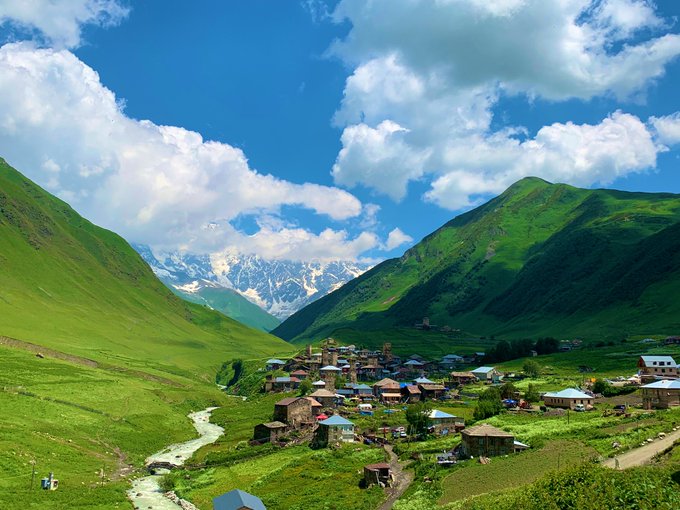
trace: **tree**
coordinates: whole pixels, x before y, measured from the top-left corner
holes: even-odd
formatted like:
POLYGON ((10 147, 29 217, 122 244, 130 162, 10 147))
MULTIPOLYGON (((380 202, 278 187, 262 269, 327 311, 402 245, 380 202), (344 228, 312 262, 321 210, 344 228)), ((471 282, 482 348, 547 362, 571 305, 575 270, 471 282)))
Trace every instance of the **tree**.
POLYGON ((501 394, 498 389, 494 387, 491 387, 480 393, 478 403, 473 415, 475 420, 479 420, 499 414, 502 409, 501 394))
POLYGON ((508 381, 503 384, 500 388, 500 394, 502 399, 514 399, 517 391, 513 383, 508 381))
POLYGON ((529 359, 523 365, 523 371, 528 377, 533 378, 537 378, 540 374, 540 366, 536 361, 529 359))
POLYGON ((426 433, 428 428, 430 408, 428 404, 424 402, 421 402, 407 407, 406 414, 406 419, 408 423, 408 433, 411 435, 417 435, 426 433))
POLYGON ((529 402, 535 402, 539 401, 540 397, 540 395, 537 388, 535 384, 530 383, 528 386, 524 396, 524 399, 529 402))
POLYGON ((609 384, 605 381, 601 379, 596 379, 594 383, 593 382, 592 391, 595 393, 604 394, 607 392, 609 384))
POLYGON ((299 388, 298 386, 300 396, 304 396, 310 393, 313 388, 311 381, 309 379, 305 379, 300 382, 299 388))

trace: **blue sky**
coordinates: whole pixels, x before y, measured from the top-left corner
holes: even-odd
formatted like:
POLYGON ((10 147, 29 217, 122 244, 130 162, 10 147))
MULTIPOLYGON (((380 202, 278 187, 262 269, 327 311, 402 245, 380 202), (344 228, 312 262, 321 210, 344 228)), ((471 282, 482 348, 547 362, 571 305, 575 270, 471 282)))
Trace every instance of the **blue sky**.
POLYGON ((268 258, 376 260, 396 255, 452 217, 488 199, 527 174, 586 187, 613 187, 626 190, 680 192, 680 34, 680 2, 631 0, 576 0, 558 3, 534 0, 360 1, 321 2, 317 1, 133 2, 110 0, 68 0, 20 9, 11 1, 0 2, 0 154, 32 179, 69 202, 84 215, 133 241, 168 250, 254 252, 268 258))

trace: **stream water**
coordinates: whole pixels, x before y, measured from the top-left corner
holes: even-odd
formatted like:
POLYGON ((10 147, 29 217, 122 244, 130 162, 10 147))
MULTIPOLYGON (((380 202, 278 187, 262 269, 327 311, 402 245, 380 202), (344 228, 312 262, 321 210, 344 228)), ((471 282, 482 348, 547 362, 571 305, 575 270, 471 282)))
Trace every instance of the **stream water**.
MULTIPOLYGON (((215 407, 189 414, 194 426, 199 434, 198 438, 185 442, 171 445, 147 458, 146 465, 159 462, 167 463, 177 467, 181 466, 188 459, 201 447, 214 442, 225 432, 223 428, 209 422, 211 413, 215 407)), ((136 509, 175 510, 183 508, 163 495, 159 483, 163 474, 155 474, 136 479, 132 483, 132 488, 126 493, 136 509)))

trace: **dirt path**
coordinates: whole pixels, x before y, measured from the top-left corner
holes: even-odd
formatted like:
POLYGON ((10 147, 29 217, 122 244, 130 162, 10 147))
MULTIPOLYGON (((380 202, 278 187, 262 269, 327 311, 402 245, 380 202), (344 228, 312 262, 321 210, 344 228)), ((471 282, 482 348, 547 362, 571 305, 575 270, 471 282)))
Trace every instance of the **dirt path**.
POLYGON ((378 510, 390 510, 398 499, 406 490, 412 482, 414 477, 412 472, 403 470, 403 466, 399 461, 397 456, 393 451, 391 445, 385 445, 384 448, 388 454, 391 471, 394 477, 394 481, 393 486, 387 489, 388 496, 385 502, 380 506, 378 510))
POLYGON ((641 447, 636 448, 613 458, 607 459, 603 464, 604 466, 616 469, 626 469, 630 467, 640 466, 648 462, 657 454, 672 446, 675 441, 680 439, 680 429, 667 434, 665 438, 661 439, 655 439, 653 442, 641 447))

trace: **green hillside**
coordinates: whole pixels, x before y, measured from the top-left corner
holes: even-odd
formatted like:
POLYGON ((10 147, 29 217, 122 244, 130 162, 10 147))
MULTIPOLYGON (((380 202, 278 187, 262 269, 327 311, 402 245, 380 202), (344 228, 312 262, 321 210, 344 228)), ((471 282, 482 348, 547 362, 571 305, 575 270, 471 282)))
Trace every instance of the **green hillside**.
POLYGON ((222 287, 204 287, 195 292, 185 292, 176 288, 169 282, 164 282, 173 293, 190 302, 206 305, 213 309, 218 311, 231 318, 253 328, 269 332, 281 323, 278 319, 245 298, 236 291, 222 287))
POLYGON ((680 196, 671 194, 629 193, 611 190, 584 190, 561 184, 551 184, 535 177, 521 180, 493 200, 450 221, 397 259, 389 260, 293 315, 272 333, 293 342, 315 340, 331 335, 370 345, 392 338, 399 340, 407 333, 418 338, 421 346, 431 338, 432 332, 415 332, 413 325, 428 316, 432 324, 483 336, 498 335, 513 337, 546 335, 595 337, 627 334, 672 333, 680 332, 680 303, 675 298, 680 290, 680 196))
POLYGON ((47 193, 0 160, 0 335, 16 338, 100 361, 158 371, 200 373, 211 379, 220 363, 235 356, 264 356, 287 348, 279 339, 247 327, 205 307, 190 304, 176 297, 159 281, 137 253, 118 235, 95 226, 77 214, 70 206, 47 193))
POLYGON ((182 301, 158 281, 146 263, 121 237, 89 223, 63 202, 51 196, 0 160, 0 407, 4 411, 0 426, 0 507, 8 510, 98 508, 127 508, 128 478, 147 456, 171 443, 194 438, 195 430, 185 415, 211 405, 224 405, 228 399, 213 383, 221 363, 236 358, 261 358, 289 353, 290 345, 263 332, 251 329, 208 308, 182 301), (61 481, 58 492, 37 490, 39 479, 51 472, 61 481), (33 466, 36 470, 34 489, 29 491, 33 466))

